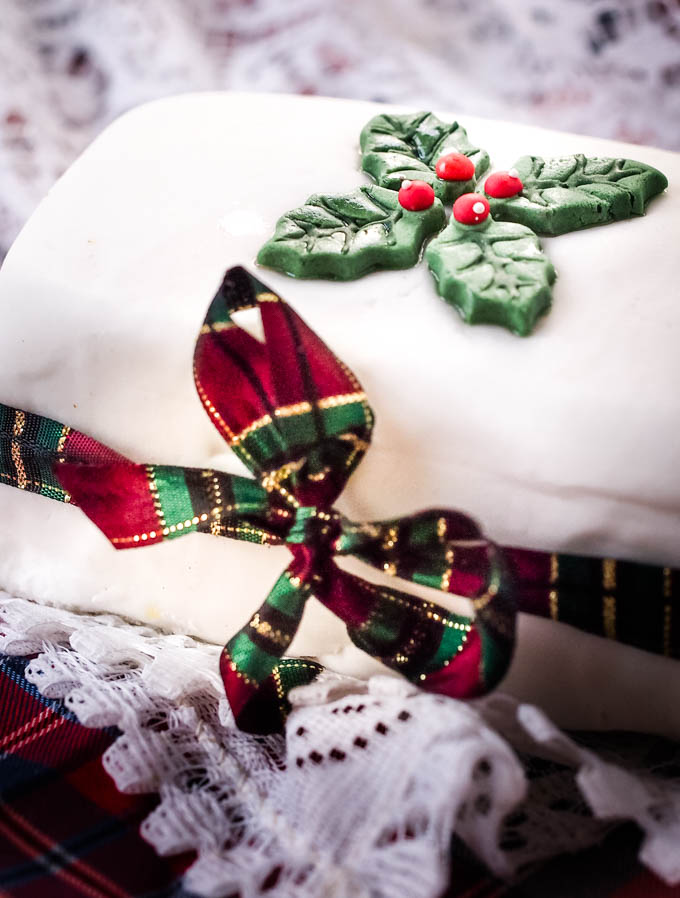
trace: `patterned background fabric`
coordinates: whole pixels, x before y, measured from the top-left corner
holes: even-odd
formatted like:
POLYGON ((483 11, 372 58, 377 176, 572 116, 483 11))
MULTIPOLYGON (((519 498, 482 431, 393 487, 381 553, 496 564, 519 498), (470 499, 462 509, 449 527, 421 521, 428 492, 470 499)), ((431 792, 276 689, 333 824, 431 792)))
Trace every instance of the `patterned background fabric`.
POLYGON ((177 92, 210 89, 278 91, 369 99, 526 121, 567 130, 680 149, 680 2, 671 0, 370 0, 91 0, 2 0, 0 39, 0 259, 33 208, 63 170, 108 122, 136 104, 177 92))

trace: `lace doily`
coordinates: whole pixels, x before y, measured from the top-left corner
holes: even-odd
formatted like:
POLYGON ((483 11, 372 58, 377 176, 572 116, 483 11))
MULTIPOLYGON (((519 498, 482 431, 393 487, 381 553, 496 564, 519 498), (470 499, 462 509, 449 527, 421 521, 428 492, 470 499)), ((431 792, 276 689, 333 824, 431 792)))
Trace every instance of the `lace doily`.
POLYGON ((72 160, 110 120, 140 102, 182 91, 209 89, 283 91, 396 102, 418 107, 449 109, 680 149, 677 123, 680 112, 680 8, 677 3, 600 0, 474 0, 326 0, 122 0, 5 0, 0 38, 0 258, 39 199, 72 160))
POLYGON ((635 820, 645 833, 640 860, 669 883, 680 882, 680 779, 666 776, 664 770, 640 769, 640 759, 630 755, 607 760, 557 730, 538 709, 498 695, 472 706, 417 691, 402 679, 377 676, 366 682, 330 674, 290 694, 294 705, 285 736, 255 737, 237 731, 216 670, 220 648, 124 621, 111 615, 86 616, 0 594, 0 650, 13 655, 35 655, 25 673, 47 698, 61 698, 85 726, 117 726, 122 734, 103 756, 104 766, 122 792, 157 792, 161 802, 141 826, 143 835, 161 855, 196 850, 197 858, 184 877, 187 890, 213 898, 238 892, 245 898, 265 893, 272 898, 438 896, 447 884, 450 837, 454 831, 498 876, 513 877, 535 861, 596 844, 617 821, 635 820))

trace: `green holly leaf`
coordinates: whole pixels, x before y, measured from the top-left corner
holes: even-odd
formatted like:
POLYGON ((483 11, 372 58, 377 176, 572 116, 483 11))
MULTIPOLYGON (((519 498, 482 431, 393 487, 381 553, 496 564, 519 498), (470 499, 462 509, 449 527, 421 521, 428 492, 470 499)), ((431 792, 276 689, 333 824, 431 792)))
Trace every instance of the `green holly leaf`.
POLYGON ((416 212, 406 210, 399 203, 397 193, 374 185, 366 185, 344 195, 312 195, 304 205, 285 214, 277 222, 274 235, 261 249, 256 260, 260 263, 294 277, 352 280, 378 269, 401 269, 411 267, 419 261, 422 246, 425 240, 445 225, 445 214, 441 202, 437 198, 429 209, 416 212))
POLYGON ((428 111, 410 115, 379 115, 371 119, 361 132, 360 141, 362 156, 362 169, 372 176, 379 185, 397 191, 403 180, 423 180, 432 186, 437 197, 445 204, 453 202, 457 197, 474 189, 475 179, 460 182, 440 180, 436 175, 435 165, 439 158, 449 152, 457 152, 468 156, 474 164, 477 179, 485 172, 489 164, 488 153, 470 143, 465 129, 456 122, 446 124, 428 111))
POLYGON ((551 288, 556 276, 553 266, 541 249, 540 243, 533 231, 523 225, 494 221, 490 216, 478 226, 461 224, 452 218, 446 229, 428 245, 425 257, 436 282, 439 294, 448 302, 457 307, 465 321, 470 324, 489 323, 502 325, 522 337, 531 332, 539 316, 549 309, 551 302, 551 288))
POLYGON ((573 230, 644 214, 646 202, 667 187, 667 179, 661 172, 650 166, 626 159, 588 157, 579 154, 546 161, 540 157, 524 156, 514 165, 524 186, 522 192, 515 197, 498 199, 488 197, 492 213, 497 220, 512 221, 527 225, 540 234, 559 235, 573 230))

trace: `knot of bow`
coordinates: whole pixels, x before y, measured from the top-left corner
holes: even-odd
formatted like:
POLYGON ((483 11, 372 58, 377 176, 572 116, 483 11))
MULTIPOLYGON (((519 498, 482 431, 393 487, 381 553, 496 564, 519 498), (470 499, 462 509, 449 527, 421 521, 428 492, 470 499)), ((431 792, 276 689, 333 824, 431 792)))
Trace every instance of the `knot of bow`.
POLYGON ((508 667, 514 641, 515 607, 502 553, 485 538, 471 518, 451 510, 431 510, 391 520, 354 524, 332 507, 369 445, 374 418, 360 383, 289 305, 242 268, 229 269, 202 325, 194 356, 195 383, 203 405, 220 433, 253 475, 253 479, 211 470, 135 463, 81 433, 63 427, 50 474, 43 471, 42 482, 51 477, 119 549, 146 546, 196 531, 269 545, 286 545, 294 556, 259 609, 225 647, 221 657, 221 674, 238 726, 255 733, 278 730, 286 713, 286 689, 313 677, 320 668, 310 663, 297 664, 282 658, 296 633, 306 601, 313 596, 342 619, 354 644, 427 690, 461 698, 482 694, 498 682, 508 667), (404 591, 373 584, 340 568, 334 558, 349 555, 406 580, 473 599, 476 616, 468 619, 404 591), (234 313, 250 308, 259 310, 265 339, 261 342, 235 322, 234 313))

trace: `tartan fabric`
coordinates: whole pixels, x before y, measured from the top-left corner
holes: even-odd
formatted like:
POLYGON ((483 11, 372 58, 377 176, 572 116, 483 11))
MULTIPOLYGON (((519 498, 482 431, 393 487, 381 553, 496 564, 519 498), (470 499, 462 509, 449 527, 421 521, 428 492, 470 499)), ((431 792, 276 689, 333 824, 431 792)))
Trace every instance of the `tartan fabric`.
POLYGON ((157 803, 152 796, 129 796, 119 793, 101 765, 101 754, 119 734, 115 728, 91 729, 83 727, 62 702, 45 699, 23 676, 28 660, 0 656, 0 895, 16 898, 160 898, 181 898, 184 894, 179 879, 191 856, 160 859, 138 833, 139 825, 157 803))
POLYGON ((0 406, 0 474, 7 483, 79 505, 118 549, 142 547, 194 531, 289 548, 293 558, 258 611, 225 646, 220 669, 237 724, 250 732, 270 732, 280 729, 287 711, 286 686, 313 680, 320 667, 304 660, 280 662, 297 630, 306 601, 313 596, 343 620, 354 644, 427 690, 463 699, 483 694, 499 682, 511 661, 517 608, 568 622, 592 632, 670 655, 680 653, 680 632, 671 607, 678 574, 665 568, 495 547, 468 516, 456 511, 434 509, 392 520, 357 523, 345 519, 332 505, 369 446, 374 418, 360 383, 284 301, 241 267, 228 271, 201 328, 194 356, 194 377, 199 396, 218 431, 253 474, 254 480, 210 470, 135 463, 67 426, 12 408, 0 406), (475 617, 471 620, 397 589, 375 586, 340 569, 333 558, 350 554, 402 579, 473 599, 475 617), (238 325, 233 314, 253 307, 260 311, 265 339, 261 343, 238 325), (639 596, 652 591, 655 596, 644 626, 639 626, 639 596))
MULTIPOLYGON (((138 826, 156 804, 151 796, 119 794, 101 766, 101 754, 119 734, 115 728, 93 729, 82 727, 62 702, 45 699, 23 675, 28 660, 0 655, 0 895, 10 898, 191 898, 181 886, 181 877, 194 855, 161 858, 139 837, 138 826)), ((667 887, 635 861, 641 835, 631 824, 613 832, 600 847, 542 865, 513 885, 494 878, 455 836, 452 842, 450 885, 443 898, 596 898, 680 898, 680 887, 667 887)))

